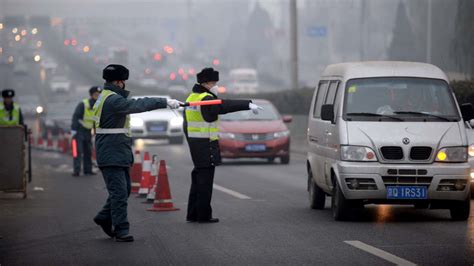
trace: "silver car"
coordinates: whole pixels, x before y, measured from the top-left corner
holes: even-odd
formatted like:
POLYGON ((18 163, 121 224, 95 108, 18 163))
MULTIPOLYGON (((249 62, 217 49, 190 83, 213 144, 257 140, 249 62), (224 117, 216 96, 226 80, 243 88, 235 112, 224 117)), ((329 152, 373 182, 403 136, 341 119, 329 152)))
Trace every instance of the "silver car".
POLYGON ((309 151, 307 156, 308 186, 310 206, 315 209, 324 209, 327 194, 331 195, 333 216, 337 220, 349 219, 354 209, 363 208, 365 204, 411 204, 418 208, 440 208, 449 209, 453 220, 465 220, 469 217, 470 205, 470 167, 468 163, 468 142, 463 118, 467 121, 472 117, 472 105, 459 108, 446 76, 439 68, 430 64, 388 61, 333 64, 326 68, 315 91, 309 115, 308 126, 308 139, 309 151))

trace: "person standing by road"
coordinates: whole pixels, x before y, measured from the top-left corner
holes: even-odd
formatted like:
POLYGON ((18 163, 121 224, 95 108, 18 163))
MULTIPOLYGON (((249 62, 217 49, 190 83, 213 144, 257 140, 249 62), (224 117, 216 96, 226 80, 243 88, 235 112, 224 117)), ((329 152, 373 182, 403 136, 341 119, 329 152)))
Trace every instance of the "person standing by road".
POLYGON ((83 170, 85 175, 96 175, 92 170, 92 131, 94 124, 94 116, 93 107, 101 92, 101 87, 95 86, 89 89, 90 99, 85 98, 78 104, 72 117, 71 134, 75 141, 75 148, 77 152, 73 160, 73 172, 72 176, 79 176, 81 171, 81 161, 83 161, 83 170))
POLYGON ((0 102, 0 125, 7 126, 24 125, 23 116, 19 105, 14 102, 15 91, 12 89, 4 89, 2 92, 3 102, 0 102))
POLYGON ((109 195, 105 204, 100 212, 95 216, 94 220, 108 236, 114 237, 116 242, 134 242, 133 236, 129 235, 129 224, 127 216, 127 201, 131 191, 129 169, 133 162, 132 143, 130 127, 130 114, 170 107, 176 109, 183 103, 173 99, 155 98, 127 99, 129 91, 125 90, 125 82, 129 76, 129 71, 125 66, 112 64, 107 66, 103 71, 103 77, 106 82, 103 90, 94 107, 96 134, 97 163, 103 175, 109 195))
MULTIPOLYGON (((209 223, 216 223, 220 220, 212 216, 212 211, 211 202, 215 167, 221 163, 220 151, 218 141, 218 123, 219 115, 238 111, 251 110, 256 113, 263 108, 254 104, 249 100, 222 100, 222 104, 204 106, 186 107, 185 113, 184 130, 189 146, 194 167, 191 174, 192 180, 189 196, 186 221, 190 222, 209 223)), ((192 102, 212 100, 218 99, 218 90, 219 72, 211 68, 205 68, 196 75, 198 83, 194 85, 192 92, 185 102, 192 102)))

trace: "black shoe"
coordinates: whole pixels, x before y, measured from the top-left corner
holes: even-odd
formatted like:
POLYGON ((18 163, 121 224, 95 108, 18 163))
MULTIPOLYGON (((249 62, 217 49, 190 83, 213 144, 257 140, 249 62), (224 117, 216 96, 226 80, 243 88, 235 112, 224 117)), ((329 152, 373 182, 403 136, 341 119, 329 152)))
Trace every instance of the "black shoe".
POLYGON ((134 241, 134 237, 130 235, 123 235, 125 236, 115 237, 115 241, 118 242, 132 242, 134 241))
POLYGON ((93 172, 88 172, 84 173, 84 175, 89 176, 93 175, 97 175, 97 173, 93 172))
POLYGON ((210 218, 212 219, 204 220, 199 220, 198 223, 218 223, 219 221, 219 219, 217 218, 210 218))
POLYGON ((74 177, 78 177, 81 175, 78 173, 72 173, 72 176, 74 177))
POLYGON ((94 217, 94 222, 101 227, 105 234, 109 235, 108 236, 113 238, 115 236, 113 232, 112 231, 112 224, 109 222, 95 218, 94 217))

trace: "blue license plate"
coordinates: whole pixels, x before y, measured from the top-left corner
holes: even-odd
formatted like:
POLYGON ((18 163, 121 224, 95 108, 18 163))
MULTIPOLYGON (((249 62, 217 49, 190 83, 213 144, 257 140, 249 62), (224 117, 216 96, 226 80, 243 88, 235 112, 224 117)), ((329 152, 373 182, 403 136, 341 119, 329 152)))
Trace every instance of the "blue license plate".
POLYGON ((388 186, 387 189, 387 199, 427 199, 427 187, 423 186, 388 186))
POLYGON ((263 144, 249 144, 251 145, 246 145, 245 150, 249 152, 261 152, 266 151, 266 146, 263 144))
POLYGON ((165 127, 163 126, 151 126, 150 129, 150 131, 157 132, 161 132, 165 131, 165 127))

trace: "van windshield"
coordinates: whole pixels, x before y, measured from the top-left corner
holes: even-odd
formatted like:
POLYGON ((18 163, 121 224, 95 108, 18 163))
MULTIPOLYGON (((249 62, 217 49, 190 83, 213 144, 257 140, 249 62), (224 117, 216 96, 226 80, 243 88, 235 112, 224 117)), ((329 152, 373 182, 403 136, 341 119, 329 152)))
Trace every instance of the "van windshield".
POLYGON ((454 101, 453 96, 446 82, 442 80, 418 78, 372 78, 354 79, 347 82, 345 94, 344 119, 352 121, 428 121, 459 121, 460 117, 454 101))

